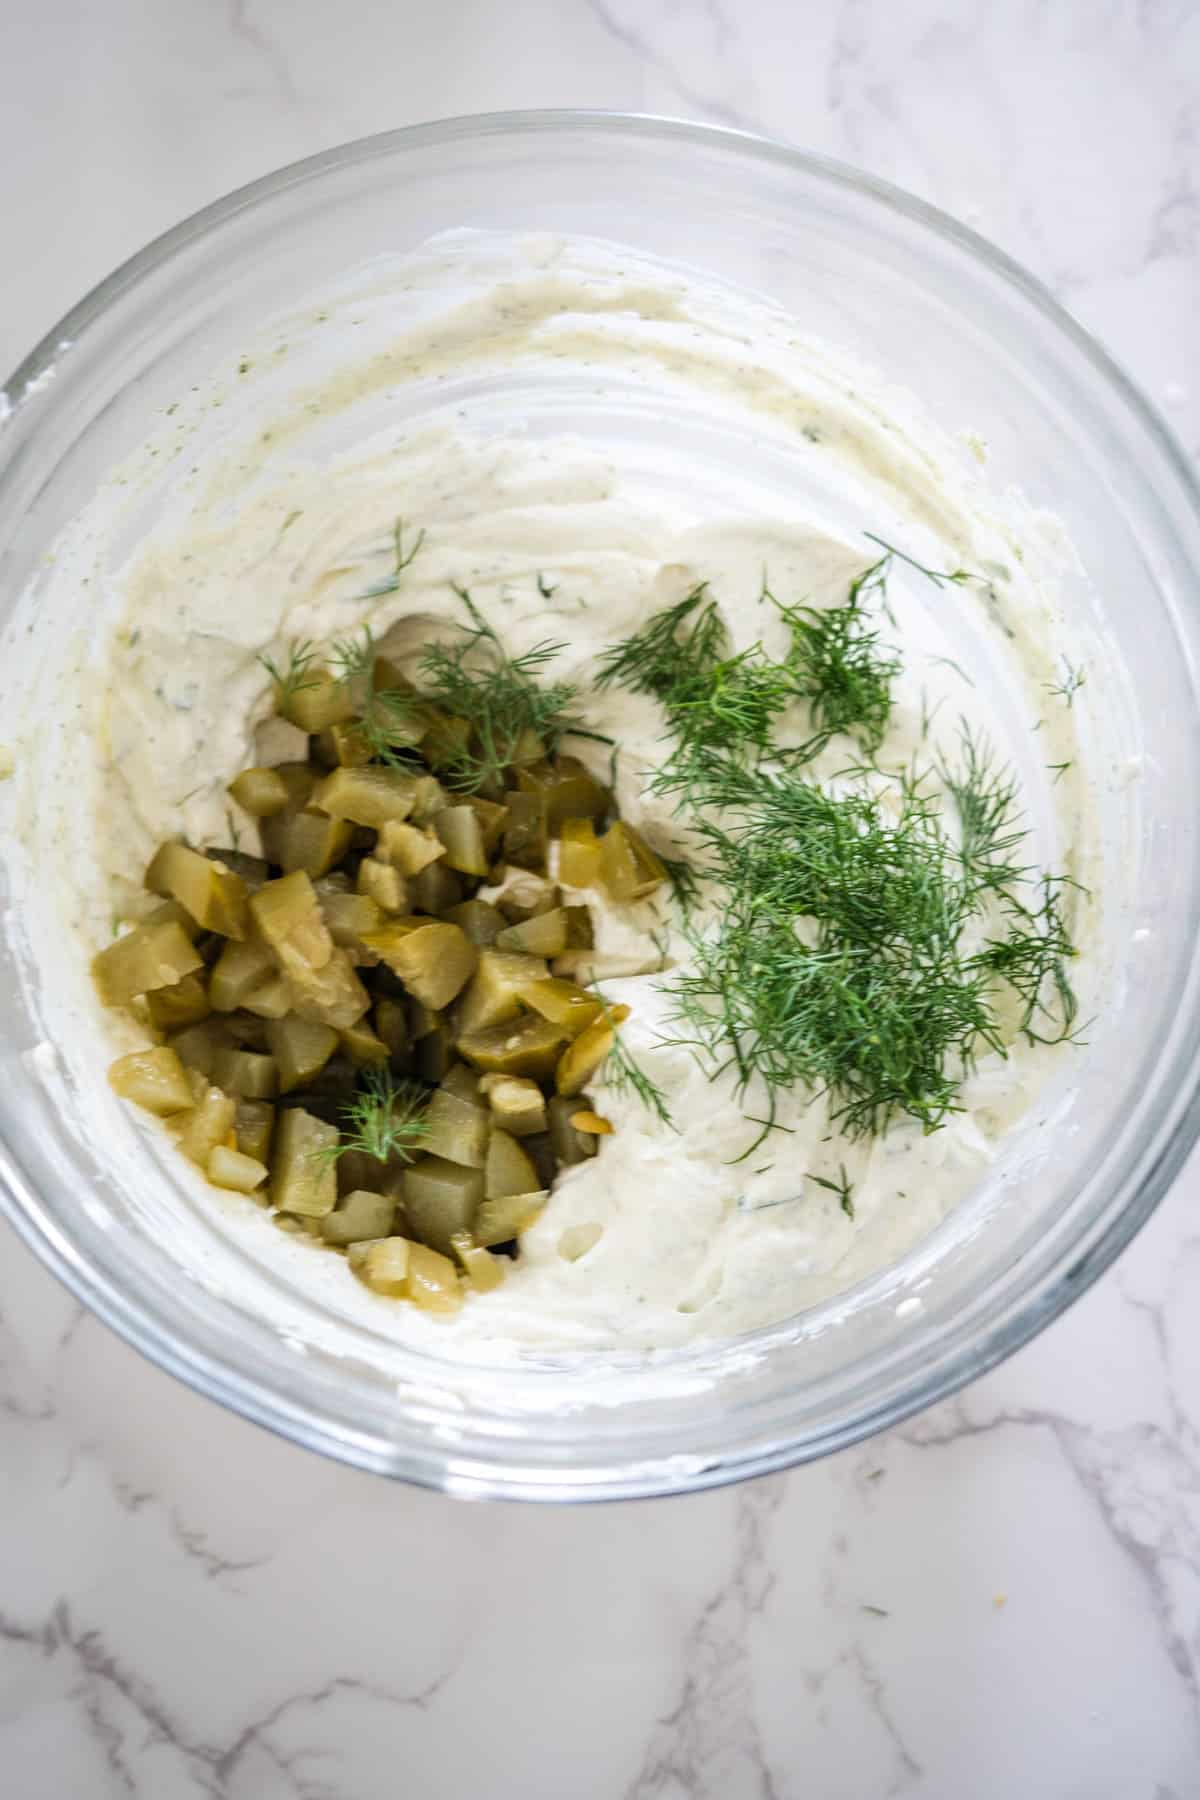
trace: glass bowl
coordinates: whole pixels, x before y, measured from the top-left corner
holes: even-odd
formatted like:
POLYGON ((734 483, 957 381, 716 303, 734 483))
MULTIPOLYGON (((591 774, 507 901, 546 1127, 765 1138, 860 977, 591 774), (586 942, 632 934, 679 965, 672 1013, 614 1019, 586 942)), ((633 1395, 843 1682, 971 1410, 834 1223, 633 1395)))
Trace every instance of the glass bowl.
MULTIPOLYGON (((1149 1216, 1197 1135, 1198 1004, 1194 925, 1200 910, 1200 851, 1193 819, 1200 765, 1195 586, 1200 563, 1200 493, 1170 435, 1117 367, 1025 272, 951 219, 871 178, 830 161, 728 131, 625 116, 550 112, 461 119, 373 137, 289 167, 204 210, 132 259, 58 324, 10 379, 0 421, 0 624, 38 573, 60 532, 177 398, 262 324, 380 252, 405 250, 450 225, 600 236, 760 295, 922 398, 933 417, 986 438, 993 482, 1018 485, 1063 522, 1087 568, 1064 596, 1069 618, 1109 670, 1091 775, 1112 905, 1100 959, 1099 1002, 1072 1080, 1037 1110, 1022 1155, 1004 1160, 967 1207, 890 1269, 778 1326, 693 1349, 600 1357, 533 1354, 493 1367, 407 1352, 292 1296, 283 1329, 272 1270, 229 1284, 193 1281, 123 1188, 109 1145, 64 1131, 38 1070, 37 973, 23 966, 8 893, 0 955, 0 1200, 20 1234, 78 1297, 149 1357, 211 1397, 307 1446, 359 1466, 462 1495, 577 1501, 692 1490, 790 1465, 845 1446, 948 1394, 1027 1340, 1091 1283, 1149 1216)), ((213 1238, 214 1258, 237 1254, 213 1238)))

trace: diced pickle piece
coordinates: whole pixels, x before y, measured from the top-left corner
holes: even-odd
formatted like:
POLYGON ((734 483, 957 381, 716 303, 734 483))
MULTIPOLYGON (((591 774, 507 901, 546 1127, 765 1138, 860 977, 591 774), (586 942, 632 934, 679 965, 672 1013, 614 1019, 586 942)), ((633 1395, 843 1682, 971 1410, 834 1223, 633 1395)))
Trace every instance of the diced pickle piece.
POLYGON ((508 815, 508 806, 476 795, 470 795, 465 802, 475 813, 482 832, 484 848, 490 859, 501 842, 508 815))
POLYGON ((497 949, 548 958, 556 957, 565 950, 567 933, 565 911, 560 907, 546 913, 533 916, 502 931, 496 941, 497 949))
POLYGON ((508 924, 515 924, 554 910, 561 902, 561 891, 557 884, 531 871, 514 871, 497 897, 497 904, 508 924))
POLYGON ((170 1035, 168 1042, 186 1068, 198 1071, 206 1078, 211 1078, 216 1055, 221 1049, 231 1046, 233 1040, 224 1022, 211 1017, 170 1035))
POLYGON ((471 876, 486 876, 488 869, 488 857, 485 849, 483 828, 479 818, 471 806, 465 803, 447 808, 435 815, 433 822, 434 829, 445 848, 445 866, 471 876))
POLYGON ((365 960, 368 954, 362 942, 364 933, 378 928, 382 921, 381 908, 378 902, 363 892, 335 892, 320 894, 320 904, 323 917, 335 944, 349 951, 355 961, 365 960))
POLYGON ((571 981, 547 977, 522 987, 519 997, 526 1006, 562 1028, 566 1036, 575 1037, 603 1012, 602 1002, 594 995, 571 981))
POLYGON ((415 910, 440 916, 462 901, 464 894, 463 883, 457 874, 445 866, 444 860, 428 865, 412 878, 410 884, 411 903, 415 910))
POLYGON ((450 796, 440 782, 432 775, 420 775, 415 780, 411 818, 416 825, 427 826, 436 813, 450 804, 450 796))
POLYGON ((238 1148, 243 1154, 264 1164, 268 1163, 275 1120, 275 1107, 268 1102, 241 1098, 237 1103, 235 1115, 235 1134, 238 1148))
POLYGON ((341 1049, 356 1067, 378 1066, 388 1062, 390 1053, 388 1046, 376 1033, 364 1018, 338 1034, 341 1049))
POLYGON ((457 924, 477 947, 490 947, 505 927, 505 918, 496 907, 481 899, 471 899, 449 909, 445 916, 449 922, 457 924))
POLYGON ((218 1051, 214 1059, 212 1080, 227 1093, 238 1097, 260 1100, 272 1099, 277 1093, 279 1084, 277 1066, 273 1057, 248 1051, 231 1049, 218 1051))
POLYGON ((564 1167, 576 1165, 595 1155, 598 1147, 596 1137, 582 1132, 573 1124, 573 1117, 580 1109, 578 1099, 557 1095, 549 1101, 548 1111, 551 1143, 558 1163, 564 1167))
POLYGON ((289 978, 293 1012, 303 1019, 326 1024, 337 1030, 349 1029, 369 1010, 370 997, 358 977, 347 951, 335 947, 328 963, 322 969, 289 978))
POLYGON ((406 1000, 406 1013, 411 1039, 416 1042, 439 1029, 444 1024, 440 1012, 427 1006, 415 997, 411 996, 406 1000))
POLYGON ((520 990, 546 975, 546 964, 542 959, 494 949, 484 949, 479 954, 478 968, 463 996, 458 1019, 459 1031, 471 1033, 517 1018, 521 1009, 520 990))
POLYGON ((433 1030, 422 1037, 416 1047, 415 1057, 417 1073, 428 1084, 435 1085, 441 1082, 448 1072, 453 1060, 453 1037, 449 1026, 443 1021, 437 1024, 433 1030))
POLYGON ((335 1162, 332 1154, 339 1142, 339 1129, 297 1106, 281 1112, 277 1122, 271 1169, 271 1200, 279 1211, 307 1218, 321 1219, 333 1211, 337 1200, 337 1183, 335 1162))
POLYGON ((415 876, 432 863, 445 856, 445 846, 435 832, 420 828, 406 821, 388 821, 380 828, 376 852, 379 859, 390 862, 404 876, 415 876))
POLYGON ((315 734, 337 724, 348 722, 354 718, 356 709, 355 700, 348 683, 341 681, 327 669, 310 666, 278 709, 283 716, 309 734, 315 734))
POLYGON ((288 810, 262 822, 261 837, 264 850, 271 861, 287 872, 300 870, 315 878, 323 876, 345 856, 351 844, 352 828, 345 820, 335 819, 311 806, 296 811, 288 810))
POLYGON ((164 900, 140 920, 141 925, 160 924, 170 922, 178 923, 191 941, 195 942, 200 935, 200 928, 196 922, 178 902, 173 900, 164 900))
POLYGON ((279 764, 274 771, 287 788, 289 810, 297 812, 309 804, 317 783, 317 776, 307 760, 279 764))
POLYGON ((503 833, 503 853, 506 860, 519 867, 540 871, 545 868, 548 850, 548 836, 544 796, 540 793, 513 792, 508 795, 508 814, 503 833))
POLYGON ((479 952, 459 927, 450 923, 420 921, 414 929, 398 931, 393 924, 365 936, 364 942, 381 957, 415 997, 428 1007, 440 1010, 455 998, 475 970, 479 952))
POLYGON ((374 1292, 388 1298, 403 1298, 407 1296, 407 1279, 412 1245, 403 1237, 382 1237, 371 1241, 355 1243, 356 1253, 351 1258, 351 1266, 362 1281, 374 1292))
POLYGON ((512 1195, 481 1202, 477 1211, 472 1235, 477 1243, 488 1247, 508 1242, 516 1238, 536 1221, 544 1208, 548 1195, 545 1190, 519 1195, 512 1195))
MULTIPOLYGON (((409 884, 394 865, 368 855, 360 863, 356 879, 358 898, 368 899, 381 913, 408 913, 410 906, 409 884)), ((369 929, 379 929, 382 919, 369 929)))
POLYGON ((377 1001, 374 1008, 374 1029, 386 1046, 391 1058, 402 1057, 411 1046, 406 1011, 403 1005, 396 1001, 384 998, 377 1001))
POLYGON ((484 1173, 484 1191, 486 1199, 501 1199, 513 1194, 524 1194, 535 1190, 537 1179, 534 1164, 517 1139, 502 1129, 493 1128, 488 1141, 484 1173))
POLYGON ((551 1189, 558 1173, 558 1164, 549 1131, 531 1136, 523 1140, 524 1147, 531 1157, 537 1170, 539 1188, 547 1190, 551 1189))
POLYGON ((290 803, 289 789, 285 779, 272 767, 252 767, 241 772, 229 785, 229 792, 241 807, 254 818, 267 818, 284 810, 290 803))
POLYGON ((265 859, 232 847, 207 847, 203 854, 210 860, 222 864, 245 883, 248 893, 257 892, 269 877, 271 868, 265 859))
POLYGON ((603 1235, 603 1228, 598 1222, 588 1221, 569 1226, 561 1234, 558 1244, 558 1253, 566 1262, 576 1262, 589 1252, 600 1240, 603 1235))
POLYGON ((487 1111, 471 1101, 441 1087, 432 1096, 425 1114, 425 1131, 421 1147, 427 1153, 469 1168, 482 1168, 488 1151, 489 1121, 487 1111))
POLYGON ((513 1021, 458 1036, 457 1047, 460 1055, 484 1073, 492 1072, 546 1079, 553 1073, 559 1061, 564 1042, 561 1030, 542 1018, 527 1016, 513 1021))
POLYGON ((643 898, 656 890, 667 878, 663 863, 638 832, 622 820, 616 820, 600 841, 600 868, 602 884, 613 902, 624 903, 643 898))
POLYGON ((321 913, 320 905, 311 881, 305 872, 297 871, 265 885, 251 900, 250 909, 254 922, 284 975, 292 979, 322 968, 332 956, 334 945, 321 913))
POLYGON ((454 1264, 449 1257, 421 1244, 413 1244, 410 1248, 405 1295, 418 1309, 436 1313, 450 1313, 458 1310, 462 1303, 462 1295, 454 1264))
POLYGON ((220 1144, 224 1144, 235 1128, 236 1102, 217 1087, 209 1086, 194 1109, 184 1122, 179 1141, 179 1147, 185 1155, 206 1172, 212 1151, 220 1144))
POLYGON ((594 937, 590 909, 585 905, 569 905, 564 908, 567 920, 567 947, 568 953, 575 950, 591 950, 594 946, 594 937))
POLYGON ((210 978, 209 991, 213 1009, 219 1012, 230 1013, 241 1007, 249 995, 268 984, 276 976, 276 965, 270 951, 262 941, 252 937, 239 942, 230 942, 225 945, 214 967, 210 978))
POLYGON ((611 797, 608 790, 590 774, 577 758, 561 755, 552 763, 546 762, 519 770, 518 783, 520 791, 542 799, 547 829, 552 836, 557 836, 567 818, 602 818, 609 807, 611 797))
POLYGON ((488 1292, 493 1290, 503 1281, 505 1274, 505 1262, 474 1241, 470 1234, 464 1231, 454 1233, 452 1237, 452 1248, 455 1256, 467 1276, 469 1285, 477 1292, 488 1292))
POLYGON ((334 1029, 320 1022, 312 1022, 290 1015, 280 1020, 267 1022, 266 1031, 268 1044, 277 1067, 280 1092, 285 1094, 308 1083, 323 1069, 338 1046, 338 1034, 334 1029))
POLYGON ((611 1135, 614 1129, 611 1121, 598 1114, 588 1106, 571 1114, 568 1122, 581 1134, 596 1137, 611 1135))
POLYGON ((378 830, 389 820, 406 820, 412 810, 416 778, 393 768, 372 767, 338 768, 324 779, 314 792, 312 804, 333 817, 378 830))
POLYGON ((160 847, 146 870, 144 881, 149 890, 178 901, 202 929, 237 939, 244 938, 247 926, 247 890, 243 880, 220 862, 176 842, 168 842, 160 847))
POLYGON ((253 1192, 267 1181, 269 1170, 262 1162, 224 1144, 219 1144, 211 1151, 206 1171, 209 1181, 220 1187, 248 1194, 253 1192))
POLYGON ((145 996, 146 1009, 152 1024, 157 1029, 165 1032, 200 1022, 213 1010, 201 975, 193 974, 171 987, 153 990, 145 996))
POLYGON ((560 1095, 571 1096, 578 1095, 599 1069, 611 1051, 615 1040, 615 1028, 628 1017, 629 1008, 621 1006, 611 1009, 587 1027, 565 1050, 555 1072, 555 1086, 560 1095))
POLYGON ((496 1124, 516 1137, 522 1138, 545 1131, 547 1127, 546 1101, 537 1084, 529 1079, 492 1074, 480 1078, 480 1090, 485 1093, 496 1124))
POLYGON ((174 987, 187 976, 203 968, 203 960, 180 925, 173 921, 137 926, 98 953, 92 962, 92 972, 102 999, 107 1005, 120 1006, 149 991, 174 987))
POLYGON ((469 719, 445 714, 431 709, 426 716, 426 727, 421 742, 421 756, 434 770, 446 770, 460 764, 472 737, 472 727, 469 719))
POLYGON ((336 724, 319 733, 317 740, 317 754, 324 767, 359 767, 371 761, 373 752, 371 743, 356 723, 349 722, 336 724))
POLYGON ((124 1055, 111 1063, 108 1072, 109 1083, 118 1095, 161 1117, 188 1110, 193 1104, 192 1091, 183 1065, 175 1050, 164 1045, 124 1055))
POLYGON ((393 1198, 377 1192, 357 1189, 343 1196, 334 1210, 322 1220, 321 1231, 325 1242, 342 1247, 365 1240, 386 1239, 393 1229, 396 1207, 393 1198))
POLYGON ((448 1071, 441 1084, 443 1089, 461 1099, 476 1105, 482 1104, 480 1097, 481 1080, 476 1072, 463 1063, 457 1062, 448 1071))
POLYGON ((566 818, 562 826, 558 867, 559 879, 565 884, 579 889, 597 886, 600 870, 600 848, 592 818, 566 818))
POLYGON ((308 734, 278 715, 272 715, 258 725, 255 731, 255 754, 259 766, 275 767, 282 764, 302 762, 308 754, 308 734))
POLYGON ((277 975, 262 986, 257 988, 242 1001, 242 1010, 249 1012, 262 1019, 280 1019, 289 1012, 292 1002, 291 992, 286 981, 282 976, 277 975))
POLYGON ((448 1161, 436 1156, 421 1157, 406 1170, 404 1183, 405 1203, 408 1227, 414 1236, 433 1248, 449 1254, 453 1232, 471 1229, 476 1210, 484 1195, 484 1179, 481 1170, 448 1161))

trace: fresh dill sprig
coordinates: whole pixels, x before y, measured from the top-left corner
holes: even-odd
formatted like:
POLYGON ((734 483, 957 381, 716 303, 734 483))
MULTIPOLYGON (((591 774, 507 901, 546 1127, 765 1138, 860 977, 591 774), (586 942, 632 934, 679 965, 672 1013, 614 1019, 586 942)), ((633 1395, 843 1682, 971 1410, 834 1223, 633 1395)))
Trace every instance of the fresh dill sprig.
MULTIPOLYGON (((935 570, 871 532, 865 532, 864 536, 883 550, 886 556, 874 568, 881 569, 886 575, 888 562, 893 559, 901 561, 931 581, 936 586, 948 585, 961 586, 973 582, 985 582, 985 577, 960 568, 952 571, 935 570)), ((867 572, 868 577, 873 574, 873 570, 867 572)))
POLYGON ((728 641, 716 604, 706 600, 706 584, 700 583, 679 603, 655 614, 639 632, 604 652, 600 659, 595 684, 601 688, 616 683, 659 700, 671 712, 680 699, 687 697, 695 680, 704 678, 721 659, 728 641))
POLYGON ((834 1194, 838 1199, 842 1210, 848 1219, 854 1221, 855 1213, 853 1198, 853 1188, 848 1178, 844 1164, 839 1167, 839 1176, 837 1180, 810 1174, 808 1178, 813 1184, 834 1194))
POLYGON ((694 865, 687 859, 668 856, 661 851, 655 851, 666 872, 675 900, 686 917, 699 900, 700 878, 694 865))
POLYGON ((423 528, 418 531, 414 540, 406 549, 404 540, 405 522, 398 516, 393 527, 394 565, 391 574, 369 587, 364 597, 375 598, 397 591, 400 585, 400 578, 422 548, 426 535, 423 528))
POLYGON ((332 1161, 353 1150, 382 1163, 397 1157, 402 1162, 411 1161, 429 1131, 425 1111, 428 1099, 427 1091, 417 1082, 394 1079, 389 1070, 371 1069, 364 1075, 363 1086, 342 1110, 341 1142, 321 1154, 332 1161))
POLYGON ((560 737, 581 726, 569 712, 578 692, 577 685, 567 681, 542 682, 546 667, 566 646, 547 640, 516 657, 510 656, 465 589, 455 588, 470 618, 463 642, 454 645, 432 644, 424 653, 421 666, 424 679, 421 698, 470 723, 472 730, 470 742, 455 751, 441 774, 446 786, 467 794, 502 787, 504 774, 527 741, 537 740, 542 753, 552 753, 560 737))
MULTIPOLYGON (((816 749, 838 732, 855 736, 866 753, 873 756, 883 743, 892 710, 892 685, 901 668, 899 656, 880 648, 880 633, 867 622, 863 602, 868 577, 861 577, 852 587, 847 605, 823 609, 782 605, 764 584, 763 595, 777 607, 790 632, 791 645, 786 664, 794 679, 793 692, 807 701, 820 736, 814 742, 816 749)), ((868 576, 881 570, 880 564, 868 576)))
POLYGON ((663 1091, 637 1062, 623 1041, 620 1026, 608 1001, 597 989, 596 996, 600 1001, 605 1017, 613 1031, 613 1043, 604 1067, 604 1078, 617 1093, 632 1092, 648 1110, 671 1129, 675 1128, 663 1091))
POLYGON ((960 760, 955 766, 940 762, 937 773, 954 803, 960 830, 959 855, 965 875, 982 889, 1006 889, 1025 878, 1026 866, 1004 860, 1028 835, 1019 822, 1019 786, 1011 770, 997 763, 992 746, 964 720, 960 724, 960 760))
POLYGON ((259 654, 256 659, 266 671, 275 685, 275 705, 278 712, 283 713, 296 695, 318 685, 316 677, 309 672, 317 654, 312 640, 296 640, 290 647, 286 661, 282 668, 267 654, 259 654))
POLYGON ((1069 710, 1073 706, 1075 695, 1086 682, 1086 671, 1072 664, 1067 658, 1062 657, 1064 671, 1062 680, 1056 684, 1047 686, 1047 691, 1053 695, 1061 698, 1069 710))

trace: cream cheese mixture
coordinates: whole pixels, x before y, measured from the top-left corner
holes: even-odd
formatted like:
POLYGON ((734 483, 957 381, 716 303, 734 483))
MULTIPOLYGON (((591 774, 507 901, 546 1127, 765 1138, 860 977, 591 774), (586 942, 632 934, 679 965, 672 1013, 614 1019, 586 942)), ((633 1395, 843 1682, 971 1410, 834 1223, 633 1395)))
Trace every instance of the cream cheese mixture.
MULTIPOLYGON (((979 448, 946 438, 883 380, 794 335, 773 308, 594 244, 459 233, 439 240, 289 324, 290 365, 268 349, 217 392, 231 428, 218 438, 197 399, 164 423, 154 453, 175 458, 172 482, 140 464, 94 502, 62 548, 49 584, 76 624, 24 696, 31 710, 11 743, 17 778, 6 784, 26 892, 43 900, 24 926, 46 973, 39 996, 47 1036, 68 1067, 84 1132, 116 1131, 117 1104, 103 1087, 106 1062, 141 1039, 92 997, 85 966, 120 917, 137 914, 139 873, 164 837, 256 849, 254 823, 232 806, 225 784, 249 762, 272 695, 258 655, 346 637, 365 623, 404 649, 460 617, 464 587, 514 654, 550 638, 563 644, 552 673, 579 683, 588 724, 618 740, 618 810, 662 848, 684 845, 686 827, 646 784, 665 756, 663 715, 654 700, 592 685, 601 652, 703 580, 718 603, 734 648, 780 649, 778 616, 761 598, 764 574, 780 600, 832 606, 882 553, 869 532, 936 571, 970 571, 970 583, 939 585, 899 559, 892 565, 885 636, 904 659, 881 765, 952 761, 966 718, 1017 770, 1038 860, 1073 872, 1088 849, 1072 709, 1062 703, 1051 534, 1022 501, 986 492, 979 448), (389 592, 396 518, 425 540, 389 592)), ((793 1090, 751 1157, 764 1096, 704 1070, 677 1037, 665 984, 690 954, 673 904, 658 896, 633 908, 597 904, 596 970, 610 999, 631 1007, 625 1041, 668 1099, 674 1130, 611 1085, 590 1087, 615 1129, 595 1159, 564 1173, 503 1286, 444 1324, 362 1291, 339 1257, 277 1234, 255 1204, 205 1188, 149 1122, 135 1130, 160 1145, 144 1176, 201 1196, 226 1233, 332 1309, 417 1342, 661 1347, 741 1331, 791 1314, 899 1258, 968 1194, 1069 1051, 1012 1043, 1007 1058, 984 1056, 962 1090, 963 1109, 933 1134, 904 1119, 876 1139, 847 1141, 830 1122, 827 1101, 793 1090), (595 1245, 574 1262, 561 1255, 566 1231, 597 1226, 595 1245), (844 1169, 854 1185, 853 1220, 821 1181, 844 1169)), ((842 741, 824 750, 815 774, 834 781, 853 748, 842 741)), ((602 744, 571 744, 602 775, 609 763, 602 744)))

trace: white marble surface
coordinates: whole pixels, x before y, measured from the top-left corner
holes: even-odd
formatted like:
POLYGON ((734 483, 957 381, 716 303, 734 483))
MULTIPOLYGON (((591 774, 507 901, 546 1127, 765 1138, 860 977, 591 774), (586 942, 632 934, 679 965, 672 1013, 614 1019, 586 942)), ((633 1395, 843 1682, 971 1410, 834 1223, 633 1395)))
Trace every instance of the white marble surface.
MULTIPOLYGON (((176 1386, 82 1313, 7 1234, 0 1243, 0 1790, 10 1800, 382 1800, 382 1796, 684 1800, 876 1800, 1185 1800, 1200 1793, 1200 1164, 1195 1163, 1119 1267, 1038 1342, 951 1404, 827 1464, 699 1499, 581 1511, 471 1508, 346 1472, 271 1439, 176 1386)), ((8 367, 77 295, 147 238, 238 182, 346 137, 439 114, 522 105, 579 104, 667 111, 766 130, 866 165, 955 211, 1031 265, 1118 353, 1200 455, 1200 7, 1192 0, 531 0, 525 2, 329 0, 15 0, 4 12, 0 157, 6 180, 0 363, 8 367)))

